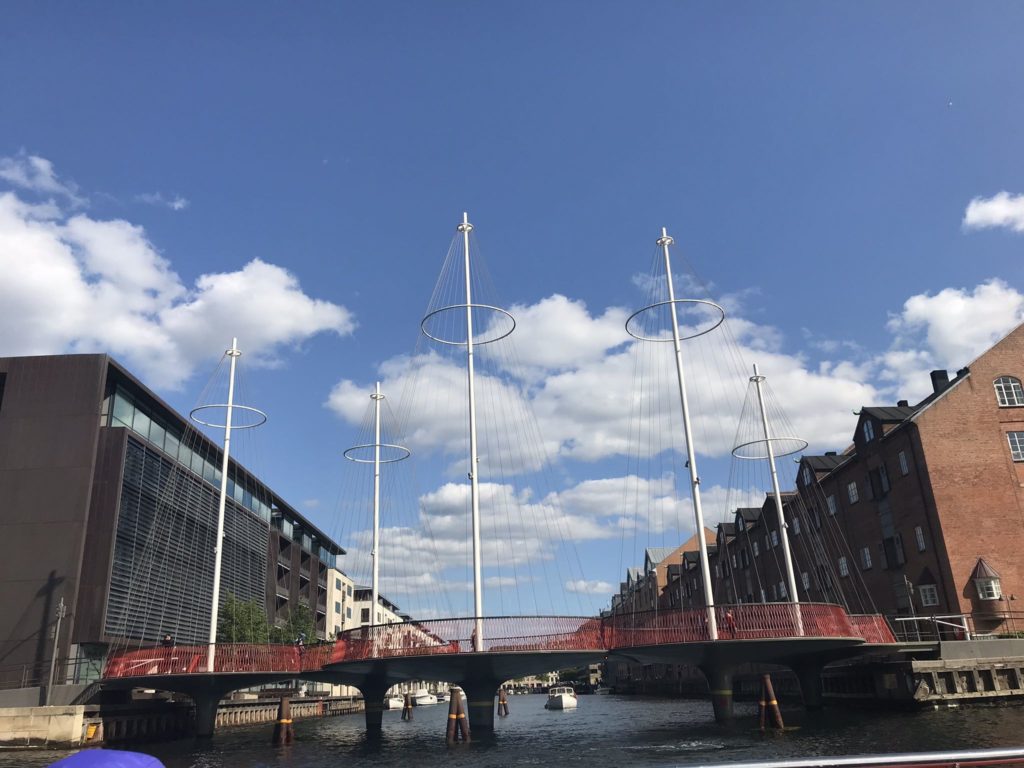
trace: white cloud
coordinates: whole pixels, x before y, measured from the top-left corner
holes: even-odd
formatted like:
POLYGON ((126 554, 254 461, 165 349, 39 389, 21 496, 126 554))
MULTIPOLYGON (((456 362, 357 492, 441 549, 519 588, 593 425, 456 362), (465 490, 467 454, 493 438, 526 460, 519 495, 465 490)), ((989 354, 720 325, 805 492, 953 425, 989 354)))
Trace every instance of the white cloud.
MULTIPOLYGON (((123 360, 149 383, 158 387, 177 387, 190 376, 198 362, 218 356, 230 339, 211 340, 210 329, 222 329, 226 337, 236 335, 249 360, 262 365, 278 365, 284 350, 298 345, 315 334, 327 331, 345 335, 354 329, 354 319, 346 308, 306 296, 293 273, 256 259, 235 272, 201 275, 191 288, 186 285, 147 237, 143 229, 124 220, 100 220, 81 214, 69 216, 55 204, 32 205, 11 192, 0 193, 0 330, 5 355, 55 354, 65 352, 107 352, 123 360)), ((23 157, 24 163, 4 166, 18 179, 42 189, 57 183, 49 162, 23 157), (37 175, 26 175, 25 162, 37 175)))
POLYGON ((971 289, 947 288, 933 295, 919 294, 907 299, 900 313, 889 318, 888 327, 895 337, 891 348, 882 355, 882 378, 895 383, 901 398, 913 401, 920 400, 931 391, 928 371, 943 368, 953 370, 965 366, 1015 326, 1024 321, 1024 294, 1000 280, 992 279, 971 289))
POLYGON ((57 195, 65 198, 75 207, 87 204, 87 200, 79 195, 78 186, 73 182, 59 179, 50 160, 38 156, 28 155, 23 151, 12 157, 0 157, 0 178, 15 186, 38 194, 57 195))
POLYGON ((1012 195, 1004 190, 989 198, 975 197, 970 201, 965 212, 962 224, 965 229, 1007 228, 1017 232, 1024 232, 1024 194, 1012 195))
POLYGON ((177 194, 166 196, 163 193, 159 192, 145 193, 139 194, 135 196, 135 200, 150 205, 168 208, 173 211, 181 211, 185 209, 190 205, 190 201, 186 198, 177 194))
POLYGON ((580 579, 581 580, 574 580, 566 581, 565 587, 568 592, 592 595, 607 595, 613 592, 613 585, 608 582, 602 581, 592 581, 580 579))

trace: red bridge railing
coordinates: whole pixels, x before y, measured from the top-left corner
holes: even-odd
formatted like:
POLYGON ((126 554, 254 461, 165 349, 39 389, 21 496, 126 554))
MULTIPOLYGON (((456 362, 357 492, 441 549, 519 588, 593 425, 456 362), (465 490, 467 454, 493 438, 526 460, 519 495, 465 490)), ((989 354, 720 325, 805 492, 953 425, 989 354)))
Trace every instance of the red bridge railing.
MULTIPOLYGON (((218 643, 216 647, 213 673, 264 673, 288 675, 320 670, 329 664, 349 661, 469 653, 474 652, 474 622, 472 618, 417 621, 363 627, 343 632, 335 643, 311 646, 218 643)), ((673 610, 617 615, 604 618, 580 617, 506 617, 482 619, 484 652, 578 651, 607 651, 624 648, 708 641, 705 609, 673 610)), ((896 642, 885 618, 875 615, 848 615, 839 605, 774 603, 717 606, 716 617, 720 640, 804 638, 861 638, 870 643, 896 642)), ((116 678, 208 673, 208 645, 185 646, 144 648, 113 652, 109 657, 103 677, 116 678)))

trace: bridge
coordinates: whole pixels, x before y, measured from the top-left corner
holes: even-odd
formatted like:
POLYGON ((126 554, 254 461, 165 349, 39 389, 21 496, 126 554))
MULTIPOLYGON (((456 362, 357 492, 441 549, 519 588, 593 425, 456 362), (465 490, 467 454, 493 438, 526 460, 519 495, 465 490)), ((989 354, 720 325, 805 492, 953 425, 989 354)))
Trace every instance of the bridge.
POLYGON ((211 669, 209 645, 138 648, 111 653, 100 684, 106 690, 150 688, 187 694, 195 700, 197 734, 212 736, 218 701, 232 691, 296 678, 357 687, 364 695, 368 735, 381 733, 384 697, 389 687, 408 680, 439 679, 456 683, 466 691, 471 725, 476 730, 493 730, 495 697, 498 687, 507 680, 525 675, 599 662, 612 656, 642 663, 693 664, 707 676, 717 721, 732 718, 732 674, 738 664, 754 662, 788 665, 798 674, 807 706, 820 706, 820 671, 827 662, 895 644, 894 635, 880 615, 850 615, 839 605, 816 603, 773 603, 717 606, 715 610, 721 631, 718 639, 710 640, 706 610, 668 611, 604 617, 516 617, 441 619, 362 627, 342 633, 335 642, 302 649, 292 645, 216 644, 211 669), (478 643, 473 630, 482 626, 484 639, 478 643))

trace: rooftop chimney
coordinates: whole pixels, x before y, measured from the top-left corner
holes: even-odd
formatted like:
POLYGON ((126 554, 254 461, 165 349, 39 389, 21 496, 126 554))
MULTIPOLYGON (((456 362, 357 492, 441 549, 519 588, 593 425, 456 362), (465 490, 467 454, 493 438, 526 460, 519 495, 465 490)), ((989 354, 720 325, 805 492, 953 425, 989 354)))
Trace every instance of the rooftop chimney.
POLYGON ((907 400, 899 400, 897 403, 897 407, 909 407, 909 404, 907 400))
POLYGON ((947 370, 933 370, 930 375, 934 393, 939 393, 949 386, 949 378, 947 370))
POLYGON ((965 366, 957 371, 957 378, 964 376, 968 374, 970 370, 969 367, 965 366))

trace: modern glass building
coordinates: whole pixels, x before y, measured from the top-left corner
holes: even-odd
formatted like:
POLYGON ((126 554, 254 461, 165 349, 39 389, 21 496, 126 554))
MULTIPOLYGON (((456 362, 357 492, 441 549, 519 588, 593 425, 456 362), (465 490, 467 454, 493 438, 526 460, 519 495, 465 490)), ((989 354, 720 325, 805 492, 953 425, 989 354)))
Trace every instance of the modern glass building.
MULTIPOLYGON (((0 668, 22 665, 31 677, 48 673, 57 608, 62 598, 67 610, 56 645, 59 658, 99 658, 110 644, 157 641, 168 632, 180 643, 207 641, 217 512, 221 481, 222 451, 120 365, 106 355, 0 358, 0 539, 7 544, 8 556, 0 560, 0 668)), ((298 604, 308 606, 321 637, 328 633, 327 573, 344 550, 242 466, 232 462, 229 468, 221 598, 262 602, 271 621, 283 622, 298 604)))

